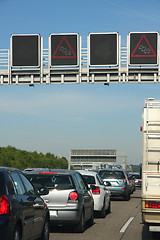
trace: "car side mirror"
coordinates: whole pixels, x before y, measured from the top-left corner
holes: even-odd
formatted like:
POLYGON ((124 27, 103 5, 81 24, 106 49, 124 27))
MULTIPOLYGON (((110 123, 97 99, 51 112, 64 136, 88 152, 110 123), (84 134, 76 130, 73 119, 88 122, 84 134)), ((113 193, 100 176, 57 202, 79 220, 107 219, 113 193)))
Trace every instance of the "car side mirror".
POLYGON ((38 194, 41 195, 45 195, 49 194, 49 191, 47 187, 42 187, 38 190, 38 194))

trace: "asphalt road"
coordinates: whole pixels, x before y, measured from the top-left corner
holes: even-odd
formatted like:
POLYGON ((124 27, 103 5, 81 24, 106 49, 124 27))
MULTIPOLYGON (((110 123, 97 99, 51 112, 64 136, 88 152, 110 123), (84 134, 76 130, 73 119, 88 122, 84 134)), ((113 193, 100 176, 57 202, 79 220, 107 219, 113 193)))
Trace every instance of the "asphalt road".
MULTIPOLYGON (((107 215, 104 219, 97 216, 95 216, 94 225, 90 227, 86 227, 85 232, 81 234, 79 233, 73 233, 72 227, 68 228, 63 227, 55 228, 51 228, 50 240, 148 240, 152 239, 152 235, 142 223, 141 216, 141 190, 137 190, 131 195, 131 199, 129 201, 125 201, 122 199, 112 199, 111 204, 111 213, 107 215)), ((158 238, 160 240, 160 234, 158 238)))

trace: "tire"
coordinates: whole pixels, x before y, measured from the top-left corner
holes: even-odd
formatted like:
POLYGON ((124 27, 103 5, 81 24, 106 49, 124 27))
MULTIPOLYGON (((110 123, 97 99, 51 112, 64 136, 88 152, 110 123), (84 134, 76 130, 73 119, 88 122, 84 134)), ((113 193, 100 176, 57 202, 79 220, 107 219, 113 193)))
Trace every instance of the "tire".
POLYGON ((124 198, 125 201, 129 201, 130 199, 130 194, 127 194, 124 198))
POLYGON ((105 199, 103 205, 101 212, 100 210, 100 216, 101 218, 105 218, 106 216, 105 202, 105 199))
POLYGON ((49 240, 49 220, 50 219, 46 218, 44 224, 44 226, 42 231, 41 240, 49 240))
POLYGON ((83 233, 85 229, 85 223, 84 218, 85 220, 84 215, 84 211, 82 211, 81 217, 79 223, 76 225, 75 230, 76 233, 83 233))
POLYGON ((94 209, 92 209, 91 219, 90 217, 89 221, 89 225, 92 226, 94 223, 94 209))
POLYGON ((16 226, 15 231, 14 229, 13 240, 21 240, 22 239, 21 232, 19 226, 16 226))
POLYGON ((111 201, 109 201, 109 205, 107 210, 107 214, 109 214, 111 211, 111 201))

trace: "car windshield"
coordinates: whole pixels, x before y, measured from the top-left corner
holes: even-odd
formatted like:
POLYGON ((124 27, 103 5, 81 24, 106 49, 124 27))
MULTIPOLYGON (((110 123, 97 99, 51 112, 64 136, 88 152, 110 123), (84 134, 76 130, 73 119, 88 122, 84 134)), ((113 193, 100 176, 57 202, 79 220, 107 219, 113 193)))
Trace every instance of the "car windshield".
POLYGON ((83 176, 85 179, 88 185, 89 184, 95 184, 95 177, 94 176, 84 175, 83 176))
POLYGON ((73 185, 72 177, 70 175, 66 175, 50 174, 28 174, 28 177, 32 183, 35 187, 37 189, 41 188, 41 187, 45 186, 49 188, 55 188, 59 190, 72 189, 74 188, 74 183, 73 185))
POLYGON ((4 181, 3 174, 0 174, 0 195, 4 194, 4 181))
POLYGON ((125 178, 123 172, 121 171, 100 171, 99 174, 100 175, 102 179, 124 179, 125 178))

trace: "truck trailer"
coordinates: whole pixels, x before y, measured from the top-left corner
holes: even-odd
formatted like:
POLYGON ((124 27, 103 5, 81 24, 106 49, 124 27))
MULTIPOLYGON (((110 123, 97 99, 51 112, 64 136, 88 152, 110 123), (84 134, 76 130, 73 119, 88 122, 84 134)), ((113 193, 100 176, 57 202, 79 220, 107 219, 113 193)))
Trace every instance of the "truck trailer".
POLYGON ((152 98, 145 100, 145 105, 143 109, 142 120, 143 118, 142 133, 142 137, 143 141, 142 148, 143 146, 142 159, 142 188, 141 203, 142 219, 143 223, 147 226, 149 231, 153 232, 160 232, 160 100, 156 100, 152 98))

